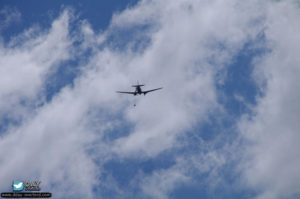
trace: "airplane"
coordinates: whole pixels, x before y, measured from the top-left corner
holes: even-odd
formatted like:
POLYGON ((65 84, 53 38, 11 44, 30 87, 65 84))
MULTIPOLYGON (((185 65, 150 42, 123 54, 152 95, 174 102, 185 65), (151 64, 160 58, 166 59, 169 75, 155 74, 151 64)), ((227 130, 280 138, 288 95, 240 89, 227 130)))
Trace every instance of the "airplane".
POLYGON ((120 91, 116 91, 117 93, 130 94, 134 95, 134 96, 143 94, 145 95, 150 92, 156 91, 157 90, 162 89, 162 87, 150 90, 144 91, 142 91, 141 87, 144 86, 145 86, 145 85, 137 83, 137 85, 132 85, 132 87, 135 87, 135 91, 133 92, 120 91))

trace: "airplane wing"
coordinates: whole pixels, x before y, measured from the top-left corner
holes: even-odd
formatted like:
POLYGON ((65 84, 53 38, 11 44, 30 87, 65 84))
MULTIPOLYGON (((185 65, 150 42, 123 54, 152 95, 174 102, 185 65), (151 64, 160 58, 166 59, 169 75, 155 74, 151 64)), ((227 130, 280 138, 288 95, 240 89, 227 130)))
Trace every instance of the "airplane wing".
POLYGON ((119 91, 115 91, 118 93, 128 94, 132 94, 135 95, 137 93, 133 92, 127 92, 119 91))
POLYGON ((157 90, 162 89, 162 87, 160 88, 153 89, 151 90, 141 92, 145 95, 149 92, 152 92, 157 90))

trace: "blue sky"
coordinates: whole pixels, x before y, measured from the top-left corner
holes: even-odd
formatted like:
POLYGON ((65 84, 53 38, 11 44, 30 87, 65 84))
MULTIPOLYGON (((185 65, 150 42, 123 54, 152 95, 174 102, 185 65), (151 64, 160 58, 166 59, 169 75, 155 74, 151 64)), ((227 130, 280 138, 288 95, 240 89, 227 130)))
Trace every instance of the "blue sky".
POLYGON ((121 1, 117 0, 109 1, 85 1, 85 3, 79 1, 73 0, 68 0, 63 2, 59 1, 51 1, 43 2, 32 0, 24 2, 16 0, 9 1, 3 0, 5 1, 1 1, 1 7, 8 7, 11 9, 17 9, 22 15, 20 23, 17 23, 10 27, 5 30, 6 34, 2 34, 8 39, 11 35, 15 35, 23 31, 36 23, 44 28, 49 28, 53 20, 58 17, 61 11, 66 7, 71 6, 75 11, 79 19, 87 19, 92 26, 95 31, 102 31, 106 29, 110 22, 113 13, 122 11, 127 7, 133 6, 138 1, 121 1))
POLYGON ((243 1, 233 0, 193 1, 185 0, 175 1, 74 1, 30 1, 3 0, 0 4, 0 168, 0 192, 11 191, 11 180, 42 180, 41 190, 52 192, 54 198, 168 198, 172 199, 187 198, 241 198, 248 199, 299 198, 300 176, 298 155, 300 138, 298 133, 300 111, 298 103, 300 99, 298 81, 300 74, 298 50, 300 42, 299 6, 296 1, 243 1), (146 84, 145 89, 164 87, 162 90, 137 97, 117 94, 115 90, 129 90, 136 81, 146 84))

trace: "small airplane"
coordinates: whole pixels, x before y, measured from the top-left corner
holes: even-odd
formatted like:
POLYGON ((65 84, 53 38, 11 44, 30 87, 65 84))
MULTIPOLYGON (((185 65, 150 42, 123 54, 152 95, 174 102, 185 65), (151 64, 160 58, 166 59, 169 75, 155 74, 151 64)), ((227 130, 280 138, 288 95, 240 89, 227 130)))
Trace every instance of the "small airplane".
POLYGON ((137 83, 137 85, 132 85, 132 87, 135 87, 135 91, 133 92, 119 91, 115 91, 118 93, 131 94, 135 96, 138 94, 139 95, 143 94, 145 95, 150 92, 156 91, 157 90, 162 89, 162 87, 150 90, 144 91, 142 91, 141 87, 145 85, 137 83))

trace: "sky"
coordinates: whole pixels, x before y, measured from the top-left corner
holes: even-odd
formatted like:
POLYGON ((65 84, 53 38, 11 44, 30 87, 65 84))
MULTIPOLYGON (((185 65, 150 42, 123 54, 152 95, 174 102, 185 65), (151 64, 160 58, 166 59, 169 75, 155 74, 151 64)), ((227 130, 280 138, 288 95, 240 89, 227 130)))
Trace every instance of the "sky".
POLYGON ((300 2, 296 0, 285 1, 277 0, 180 0, 176 1, 143 0, 63 1, 53 0, 37 1, 0 0, 0 188, 0 192, 10 192, 12 180, 26 181, 41 180, 41 191, 51 192, 54 198, 79 198, 196 199, 200 198, 229 199, 300 199, 300 122, 300 58, 299 54, 300 38, 300 2), (145 84, 145 89, 164 88, 143 96, 122 95, 114 91, 132 91, 132 86, 138 81, 145 84))

